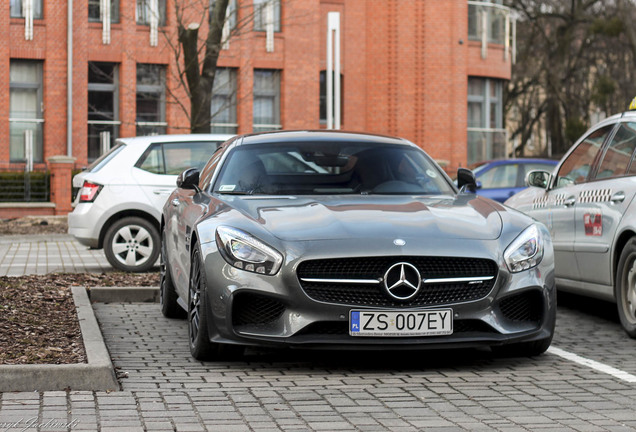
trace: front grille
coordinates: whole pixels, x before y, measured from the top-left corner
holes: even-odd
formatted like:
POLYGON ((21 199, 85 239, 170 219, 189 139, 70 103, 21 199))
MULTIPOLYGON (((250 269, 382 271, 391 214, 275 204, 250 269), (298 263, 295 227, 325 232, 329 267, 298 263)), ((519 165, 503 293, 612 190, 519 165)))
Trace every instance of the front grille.
MULTIPOLYGON (((328 322, 317 322, 309 325, 296 334, 296 336, 303 335, 301 336, 349 335, 349 326, 348 322, 326 321, 328 322)), ((480 320, 472 320, 456 320, 453 324, 454 329, 453 334, 470 332, 491 333, 497 332, 492 327, 480 320)))
POLYGON ((499 306, 502 313, 509 320, 517 322, 536 322, 540 321, 543 309, 543 299, 542 294, 538 291, 534 290, 515 295, 510 296, 501 300, 499 306))
POLYGON ((232 324, 237 327, 249 325, 263 325, 270 324, 278 320, 285 310, 285 306, 277 300, 261 295, 250 293, 239 293, 233 302, 232 324))
POLYGON ((444 257, 370 257, 366 258, 354 258, 315 260, 302 262, 296 272, 302 288, 309 297, 317 301, 344 305, 401 308, 438 305, 478 300, 487 296, 494 286, 498 269, 495 262, 487 259, 444 257), (407 301, 396 300, 387 293, 383 282, 368 284, 341 282, 321 282, 307 281, 302 279, 341 280, 345 279, 366 280, 382 280, 386 272, 392 265, 401 262, 409 263, 416 267, 423 279, 431 279, 483 277, 493 277, 489 280, 466 282, 449 282, 428 284, 422 283, 419 292, 407 301))

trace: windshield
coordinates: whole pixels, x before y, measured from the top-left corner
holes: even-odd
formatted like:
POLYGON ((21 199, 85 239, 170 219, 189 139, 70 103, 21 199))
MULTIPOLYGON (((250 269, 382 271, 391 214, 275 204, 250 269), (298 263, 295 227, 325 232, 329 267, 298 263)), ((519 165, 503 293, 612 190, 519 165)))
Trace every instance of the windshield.
POLYGON ((249 195, 255 194, 278 195, 372 194, 398 194, 402 195, 423 194, 453 194, 454 191, 439 168, 418 148, 401 145, 335 142, 300 142, 275 145, 252 145, 235 148, 229 153, 213 189, 214 193, 249 195))

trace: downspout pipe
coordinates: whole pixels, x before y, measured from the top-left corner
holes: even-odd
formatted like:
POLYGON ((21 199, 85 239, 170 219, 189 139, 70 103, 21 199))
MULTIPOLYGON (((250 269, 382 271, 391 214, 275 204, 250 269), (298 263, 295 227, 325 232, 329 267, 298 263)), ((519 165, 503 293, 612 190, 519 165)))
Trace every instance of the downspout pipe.
POLYGON ((67 0, 67 111, 67 156, 72 157, 73 155, 73 148, 72 144, 73 140, 72 128, 73 124, 73 91, 72 86, 73 78, 73 0, 67 0))

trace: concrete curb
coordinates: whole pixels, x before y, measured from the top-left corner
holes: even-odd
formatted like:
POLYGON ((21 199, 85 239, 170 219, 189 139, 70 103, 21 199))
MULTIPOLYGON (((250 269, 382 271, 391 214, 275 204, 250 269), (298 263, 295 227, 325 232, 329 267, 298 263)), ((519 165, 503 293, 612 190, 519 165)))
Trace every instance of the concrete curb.
POLYGON ((151 302, 159 302, 159 287, 94 287, 89 289, 89 295, 92 302, 113 303, 151 302))
POLYGON ((49 365, 0 365, 0 392, 21 391, 48 391, 63 390, 69 388, 73 390, 95 390, 112 391, 119 390, 119 386, 111 360, 86 291, 85 287, 72 287, 72 291, 87 357, 87 363, 79 364, 49 365))

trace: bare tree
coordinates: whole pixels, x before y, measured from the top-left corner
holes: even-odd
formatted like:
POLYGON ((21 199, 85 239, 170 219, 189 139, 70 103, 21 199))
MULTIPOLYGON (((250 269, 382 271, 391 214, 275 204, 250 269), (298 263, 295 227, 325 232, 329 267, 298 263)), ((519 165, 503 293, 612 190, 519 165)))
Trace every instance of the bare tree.
POLYGON ((636 32, 632 26, 636 6, 629 0, 511 0, 509 5, 520 14, 518 29, 518 52, 517 63, 513 68, 512 78, 506 97, 505 107, 507 114, 516 113, 516 123, 511 135, 520 143, 516 150, 517 155, 523 155, 526 146, 538 132, 550 141, 553 154, 562 154, 591 124, 593 112, 609 114, 626 109, 624 100, 633 98, 634 84, 632 79, 636 54, 636 32))
POLYGON ((179 63, 182 57, 183 62, 179 71, 180 81, 185 84, 189 100, 190 128, 191 133, 210 133, 210 128, 212 92, 217 62, 223 42, 223 30, 227 17, 227 12, 229 0, 216 0, 211 4, 205 1, 193 2, 185 0, 175 0, 177 23, 178 42, 181 48, 175 50, 179 63), (200 31, 203 27, 207 27, 207 34, 200 45, 200 31), (186 23, 190 19, 194 20, 186 23))

